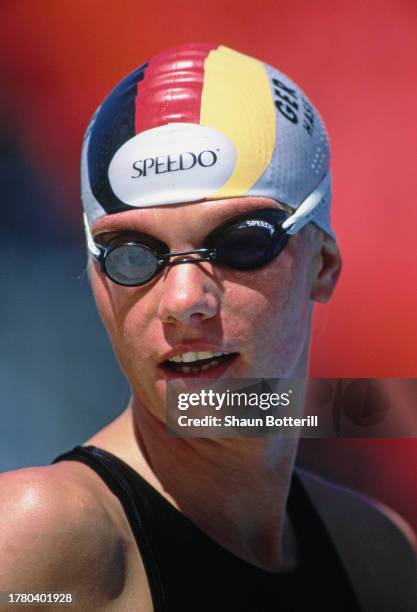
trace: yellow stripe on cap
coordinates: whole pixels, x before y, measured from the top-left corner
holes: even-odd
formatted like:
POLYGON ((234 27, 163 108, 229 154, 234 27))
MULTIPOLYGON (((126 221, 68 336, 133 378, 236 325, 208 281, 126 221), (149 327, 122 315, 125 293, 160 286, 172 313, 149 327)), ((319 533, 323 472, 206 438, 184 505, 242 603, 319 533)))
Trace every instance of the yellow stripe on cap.
POLYGON ((207 199, 219 199, 225 197, 237 197, 246 194, 257 181, 270 163, 275 146, 276 116, 272 95, 267 73, 262 62, 223 46, 219 46, 216 50, 210 52, 204 63, 204 83, 202 93, 200 124, 219 130, 229 137, 236 147, 237 157, 235 168, 232 175, 219 190, 209 195, 207 199))

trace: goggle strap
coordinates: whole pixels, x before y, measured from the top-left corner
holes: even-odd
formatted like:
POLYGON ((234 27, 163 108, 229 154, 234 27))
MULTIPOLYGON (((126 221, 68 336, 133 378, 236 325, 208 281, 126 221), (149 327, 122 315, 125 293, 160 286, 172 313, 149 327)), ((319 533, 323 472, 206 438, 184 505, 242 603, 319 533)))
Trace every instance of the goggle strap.
POLYGON ((282 224, 282 228, 290 235, 294 235, 308 223, 311 222, 328 200, 330 188, 330 172, 327 172, 326 174, 319 184, 300 205, 294 213, 282 224))
POLYGON ((100 254, 100 250, 95 243, 90 229, 86 214, 84 212, 83 215, 83 219, 85 234, 86 241, 88 250, 94 257, 98 257, 100 254))

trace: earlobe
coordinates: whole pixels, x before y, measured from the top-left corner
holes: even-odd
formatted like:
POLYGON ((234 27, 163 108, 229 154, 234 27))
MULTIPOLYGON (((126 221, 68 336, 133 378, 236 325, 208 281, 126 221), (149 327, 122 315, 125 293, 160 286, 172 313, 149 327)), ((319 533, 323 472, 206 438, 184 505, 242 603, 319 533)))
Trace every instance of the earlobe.
POLYGON ((323 239, 321 246, 320 257, 320 265, 314 277, 310 296, 312 300, 322 303, 328 302, 333 292, 340 274, 342 265, 341 257, 336 242, 326 235, 323 239))

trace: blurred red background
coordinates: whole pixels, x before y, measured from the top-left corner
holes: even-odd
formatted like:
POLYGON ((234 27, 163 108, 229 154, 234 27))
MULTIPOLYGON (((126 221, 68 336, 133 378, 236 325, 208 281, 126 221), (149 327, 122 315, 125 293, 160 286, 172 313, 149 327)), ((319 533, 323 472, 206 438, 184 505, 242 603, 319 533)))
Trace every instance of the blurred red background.
MULTIPOLYGON (((417 37, 417 6, 414 0, 291 1, 263 0, 257 5, 247 0, 152 2, 125 0, 114 4, 93 0, 36 1, 3 2, 0 65, 2 77, 1 121, 19 141, 34 169, 46 176, 51 190, 68 195, 56 204, 63 206, 67 224, 80 224, 78 167, 80 145, 85 124, 103 97, 118 80, 154 53, 182 42, 199 41, 225 44, 278 67, 301 85, 325 118, 332 140, 334 181, 334 224, 344 259, 344 270, 333 301, 316 309, 310 370, 314 376, 341 377, 417 377, 417 266, 416 231, 417 223, 415 153, 415 121, 417 37)), ((417 486, 417 449, 415 440, 383 441, 310 441, 303 446, 302 461, 364 488, 398 509, 417 526, 417 486)))

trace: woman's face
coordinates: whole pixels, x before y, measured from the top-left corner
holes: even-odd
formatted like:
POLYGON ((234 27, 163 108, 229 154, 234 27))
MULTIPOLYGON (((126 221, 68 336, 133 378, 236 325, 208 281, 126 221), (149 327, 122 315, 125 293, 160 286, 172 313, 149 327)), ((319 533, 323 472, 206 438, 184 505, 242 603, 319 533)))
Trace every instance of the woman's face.
MULTIPOLYGON (((93 262, 91 273, 93 290, 100 314, 110 336, 120 364, 129 381, 134 396, 156 415, 161 414, 165 404, 166 381, 176 376, 218 378, 270 378, 303 375, 306 363, 311 309, 311 291, 320 263, 320 252, 312 233, 305 229, 290 239, 281 254, 261 269, 250 271, 240 271, 206 262, 195 264, 181 264, 168 267, 146 285, 138 287, 124 287, 113 283, 93 262), (182 364, 179 375, 166 362, 187 354, 185 359, 193 359, 194 352, 213 353, 228 353, 226 357, 218 356, 209 363, 215 367, 195 371, 190 360, 182 364)), ((282 208, 277 202, 266 198, 236 198, 210 202, 145 208, 109 215, 98 220, 92 228, 93 235, 126 231, 146 233, 167 244, 171 252, 200 248, 206 236, 225 220, 249 211, 264 208, 282 208)))

